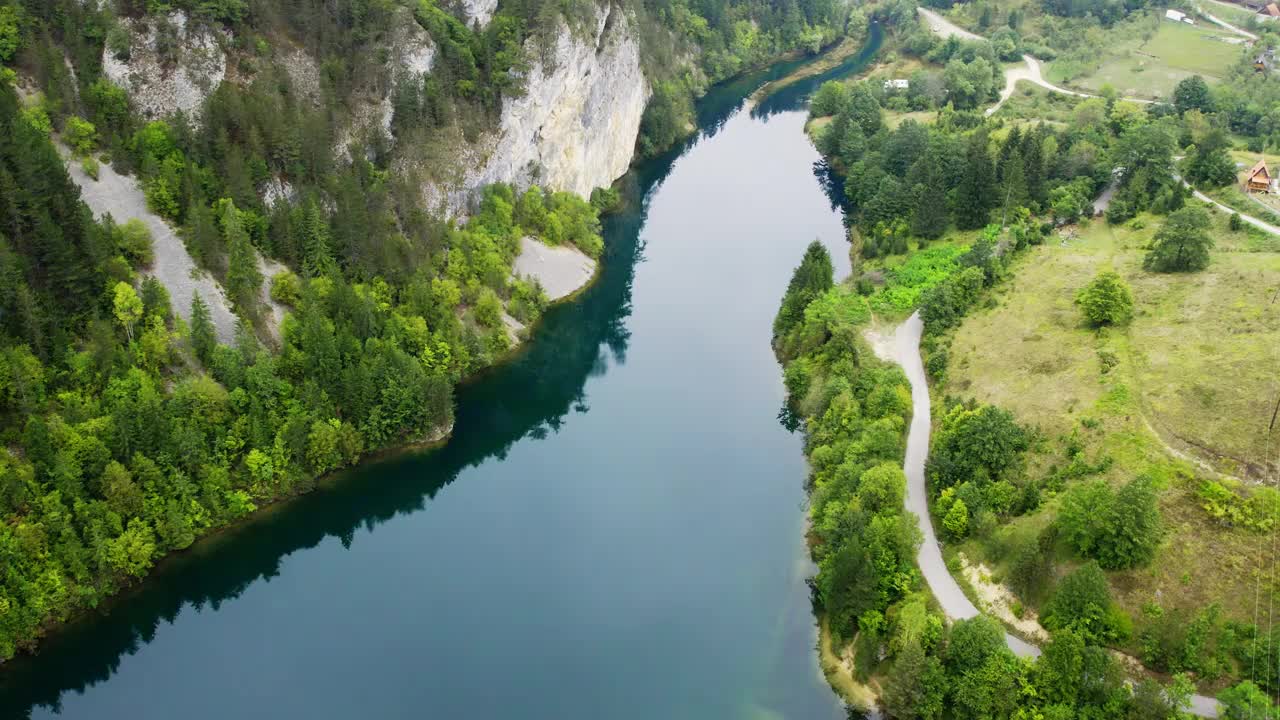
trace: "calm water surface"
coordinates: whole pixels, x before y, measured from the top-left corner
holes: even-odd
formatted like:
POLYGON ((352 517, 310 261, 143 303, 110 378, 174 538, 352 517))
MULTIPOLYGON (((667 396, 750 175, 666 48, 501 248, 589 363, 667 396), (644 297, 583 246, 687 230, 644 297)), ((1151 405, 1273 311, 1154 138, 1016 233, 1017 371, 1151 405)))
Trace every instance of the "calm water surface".
MULTIPOLYGON (((41 654, 0 671, 0 717, 139 718, 785 718, 833 720, 845 714, 818 671, 803 538, 802 439, 778 424, 784 389, 769 344, 771 320, 793 267, 815 236, 847 265, 841 214, 829 199, 819 158, 803 134, 803 97, 817 81, 784 91, 749 112, 740 102, 769 72, 719 87, 700 106, 701 135, 678 151, 642 166, 626 180, 630 208, 606 221, 607 256, 601 280, 577 302, 550 311, 526 354, 459 391, 456 433, 446 448, 371 464, 176 559, 108 614, 87 618, 45 644, 41 654)), ((848 73, 865 63, 865 55, 832 72, 848 73)))

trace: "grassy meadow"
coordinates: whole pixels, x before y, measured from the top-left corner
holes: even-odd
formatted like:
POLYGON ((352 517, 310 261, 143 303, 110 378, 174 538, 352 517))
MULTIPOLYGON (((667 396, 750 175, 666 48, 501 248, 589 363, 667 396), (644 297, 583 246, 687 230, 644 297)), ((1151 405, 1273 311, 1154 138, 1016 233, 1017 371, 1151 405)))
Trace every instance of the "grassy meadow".
MULTIPOLYGON (((1274 461, 1280 444, 1268 438, 1267 427, 1280 387, 1280 304, 1274 304, 1280 284, 1280 252, 1250 252, 1258 244, 1252 233, 1227 231, 1225 213, 1216 213, 1214 233, 1218 246, 1209 269, 1195 274, 1153 274, 1141 270, 1143 250, 1160 221, 1143 215, 1138 224, 1115 227, 1094 220, 1072 236, 1058 235, 1016 260, 1009 279, 997 287, 987 307, 970 314, 953 336, 949 371, 942 394, 998 404, 1041 433, 1028 472, 1047 473, 1065 461, 1068 442, 1081 443, 1092 462, 1109 455, 1114 462, 1101 476, 1117 484, 1144 472, 1160 480, 1162 514, 1168 531, 1156 560, 1148 567, 1110 574, 1116 599, 1136 619, 1150 603, 1193 611, 1219 601, 1229 616, 1248 621, 1252 608, 1260 534, 1222 525, 1205 511, 1198 493, 1201 477, 1214 477, 1238 489, 1261 478, 1261 466, 1274 461), (1073 300, 1078 289, 1106 268, 1121 273, 1133 289, 1136 316, 1127 328, 1095 330, 1085 326, 1073 300)), ((959 549, 992 567, 998 580, 1003 569, 996 559, 1015 537, 1038 532, 1056 514, 1056 497, 1033 514, 1012 520, 987 541, 971 540, 959 549)), ((1060 572, 1072 566, 1064 550, 1060 572)))
POLYGON ((1055 80, 1062 80, 1087 91, 1099 92, 1108 84, 1123 96, 1150 98, 1170 98, 1176 84, 1185 78, 1199 74, 1210 84, 1220 79, 1241 54, 1241 45, 1227 41, 1235 38, 1229 33, 1205 22, 1192 26, 1162 19, 1155 33, 1147 39, 1125 42, 1112 49, 1100 65, 1086 75, 1073 78, 1062 76, 1055 64, 1050 64, 1050 77, 1055 80))

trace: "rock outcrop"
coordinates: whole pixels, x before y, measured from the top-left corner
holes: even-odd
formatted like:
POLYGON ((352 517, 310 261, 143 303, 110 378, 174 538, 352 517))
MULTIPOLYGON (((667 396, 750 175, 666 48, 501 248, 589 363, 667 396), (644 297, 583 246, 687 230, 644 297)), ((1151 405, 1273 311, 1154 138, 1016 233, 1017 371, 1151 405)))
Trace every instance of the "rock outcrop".
POLYGON ((498 0, 461 0, 461 7, 464 20, 469 24, 477 24, 482 28, 488 24, 497 8, 498 0))
POLYGON ((112 82, 128 90, 132 99, 147 117, 155 118, 182 111, 194 117, 198 115, 205 100, 226 76, 227 57, 221 45, 226 33, 190 23, 184 11, 175 11, 159 18, 123 21, 130 37, 128 57, 122 60, 109 48, 103 49, 103 73, 112 82))
POLYGON ((534 184, 587 196, 596 187, 607 186, 625 173, 630 164, 650 89, 641 69, 639 44, 634 24, 619 8, 598 8, 594 31, 588 36, 576 34, 564 25, 555 41, 551 64, 543 62, 531 46, 529 54, 535 58, 525 78, 525 95, 504 100, 499 131, 482 140, 476 152, 480 160, 466 171, 461 187, 447 190, 448 206, 455 211, 464 208, 476 189, 497 181, 524 185, 534 184))
MULTIPOLYGON (((549 47, 532 38, 526 48, 531 61, 523 79, 524 93, 504 100, 497 128, 468 143, 456 127, 445 131, 458 136, 442 145, 449 150, 431 155, 431 167, 423 167, 413 147, 401 148, 401 167, 424 172, 423 198, 427 207, 463 215, 481 187, 496 182, 571 191, 586 197, 595 187, 608 186, 629 168, 650 88, 641 68, 637 23, 621 7, 602 0, 588 26, 573 28, 563 22, 549 47)), ((228 75, 229 32, 192 22, 184 12, 176 11, 148 20, 122 20, 131 37, 128 59, 118 59, 110 48, 103 55, 106 77, 125 87, 147 117, 162 117, 180 110, 197 119, 205 100, 228 75)), ((390 137, 392 116, 391 90, 401 81, 421 81, 437 60, 437 45, 406 9, 388 40, 390 82, 349 104, 347 121, 335 137, 335 148, 342 157, 357 140, 377 133, 390 137)), ((274 60, 282 64, 302 97, 319 98, 319 65, 298 46, 281 42, 274 60)), ((487 25, 496 9, 496 0, 459 0, 453 7, 473 25, 487 25)), ((259 189, 271 199, 289 195, 284 186, 259 189)))
MULTIPOLYGON (((433 67, 436 55, 436 46, 431 37, 408 12, 404 11, 390 42, 390 52, 391 88, 397 83, 406 81, 420 83, 433 67)), ((357 138, 368 137, 372 133, 390 138, 392 134, 393 107, 389 92, 372 102, 355 104, 348 108, 352 118, 349 126, 339 134, 335 148, 339 156, 347 156, 351 145, 357 138)))

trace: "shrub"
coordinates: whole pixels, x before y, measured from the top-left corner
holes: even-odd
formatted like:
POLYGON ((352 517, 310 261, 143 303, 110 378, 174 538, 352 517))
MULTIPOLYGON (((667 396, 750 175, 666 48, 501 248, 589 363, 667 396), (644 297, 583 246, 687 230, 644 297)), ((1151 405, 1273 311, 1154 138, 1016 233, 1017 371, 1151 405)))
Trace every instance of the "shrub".
POLYGON ((64 134, 67 142, 78 155, 87 155, 93 152, 97 142, 97 130, 94 124, 77 116, 72 116, 67 119, 64 134))
POLYGON ((1102 374, 1107 374, 1119 364, 1120 360, 1119 356, 1114 350, 1107 348, 1101 348, 1097 350, 1097 354, 1100 364, 1102 374))
POLYGON ((943 526, 949 536, 954 539, 963 539, 968 533, 969 512, 963 500, 957 499, 951 506, 942 521, 943 526))
POLYGON ((1113 608, 1105 575, 1096 562, 1089 562, 1074 571, 1061 580, 1045 610, 1044 625, 1051 630, 1069 630, 1079 635, 1091 644, 1123 637, 1127 620, 1113 608))
POLYGON ((100 166, 98 160, 94 157, 90 155, 85 157, 81 161, 81 166, 86 175, 96 181, 99 179, 100 166))
POLYGON ((150 266, 154 260, 153 238, 147 225, 141 219, 133 218, 116 228, 116 238, 117 244, 121 250, 135 265, 150 266))
POLYGON ((270 289, 270 296, 273 301, 285 305, 296 308, 301 299, 302 293, 302 284, 297 275, 290 271, 285 270, 272 275, 270 289))
POLYGON ((1244 229, 1244 224, 1239 213, 1234 211, 1229 218, 1228 224, 1229 228, 1232 232, 1238 232, 1244 229))
POLYGON ((1126 323, 1132 317, 1133 301, 1129 288, 1119 274, 1113 271, 1104 271, 1095 277, 1090 283, 1080 290, 1076 297, 1076 302, 1081 308, 1087 322, 1094 326, 1109 324, 1117 325, 1126 323))
POLYGON ((1066 495, 1058 516, 1058 523, 1069 544, 1083 557, 1095 559, 1104 567, 1110 569, 1127 569, 1148 563, 1154 556, 1162 535, 1162 527, 1155 490, 1148 479, 1142 477, 1129 481, 1116 493, 1103 481, 1097 480, 1073 487, 1066 495))
POLYGON ((613 188, 598 187, 592 191, 590 198, 590 203, 600 215, 616 210, 620 204, 621 200, 620 192, 613 188))
POLYGON ((1054 557, 1054 547, 1057 537, 1057 528, 1051 524, 1034 537, 1023 537, 1011 551, 1013 559, 1009 575, 1010 588, 1024 600, 1033 604, 1039 604, 1048 592, 1055 568, 1054 557))

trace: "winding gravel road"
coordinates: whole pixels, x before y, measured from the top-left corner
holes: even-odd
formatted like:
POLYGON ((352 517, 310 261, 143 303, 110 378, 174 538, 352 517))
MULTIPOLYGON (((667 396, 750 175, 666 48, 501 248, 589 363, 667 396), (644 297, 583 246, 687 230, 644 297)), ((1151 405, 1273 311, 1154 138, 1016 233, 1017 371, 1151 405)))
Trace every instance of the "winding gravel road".
POLYGON ((1242 29, 1207 12, 1202 6, 1196 5, 1195 9, 1198 13, 1211 22, 1247 39, 1254 41, 1260 39, 1257 35, 1242 29))
MULTIPOLYGON (((929 451, 931 416, 931 404, 928 386, 919 349, 924 324, 917 312, 897 328, 891 336, 873 337, 873 344, 877 357, 900 364, 911 385, 913 410, 907 441, 904 469, 907 480, 906 509, 914 514, 924 538, 916 559, 922 574, 947 617, 954 620, 974 618, 981 613, 965 594, 946 566, 929 511, 925 478, 925 466, 929 451)), ((1006 640, 1010 648, 1020 657, 1038 657, 1041 649, 1016 636, 1006 633, 1006 640)))
MULTIPOLYGON (((1096 95, 1075 91, 1051 84, 1043 78, 1040 61, 1029 54, 1022 55, 1023 65, 1010 67, 1005 70, 1005 86, 1002 90, 998 102, 984 112, 987 117, 995 113, 1012 95, 1015 90, 1017 82, 1025 80, 1056 93, 1085 98, 1099 97, 1096 95)), ((983 37, 959 27, 934 11, 923 7, 917 7, 918 11, 933 32, 943 38, 948 38, 953 36, 968 40, 986 40, 983 37)), ((1121 99, 1142 104, 1153 104, 1153 100, 1127 97, 1121 99)))
MULTIPOLYGON (((1070 90, 1051 84, 1043 79, 1040 62, 1031 55, 1023 54, 1024 65, 1007 68, 1005 72, 1006 83, 997 102, 985 111, 985 116, 991 116, 1011 97, 1019 81, 1026 80, 1053 92, 1077 97, 1090 98, 1099 96, 1070 90)), ((971 40, 980 40, 984 38, 957 26, 934 11, 923 7, 917 7, 918 11, 934 33, 944 38, 955 36, 971 40)), ((1268 233, 1280 236, 1280 228, 1255 217, 1240 213, 1242 221, 1268 233)), ((1195 197, 1228 213, 1239 212, 1216 201, 1193 188, 1184 181, 1184 185, 1192 189, 1195 197)), ((1246 36, 1251 34, 1222 22, 1200 9, 1201 13, 1215 22, 1246 36)), ((1126 97, 1122 100, 1143 104, 1154 104, 1154 100, 1126 97)), ((1110 199, 1104 190, 1104 197, 1098 199, 1103 210, 1110 199)), ((1095 212, 1100 206, 1095 201, 1095 212)))
MULTIPOLYGON (((918 553, 917 562, 932 593, 948 618, 954 620, 976 617, 980 612, 964 593, 946 566, 929 513, 924 470, 929 450, 931 426, 931 406, 928 385, 919 348, 923 330, 923 323, 917 311, 888 336, 869 333, 869 339, 877 356, 901 366, 911 386, 913 413, 909 429, 904 465, 907 482, 905 505, 907 510, 915 515, 924 540, 918 553)), ((1216 718, 1220 714, 1216 699, 1200 695, 1193 695, 1188 710, 1199 717, 1216 718)), ((1040 648, 1006 632, 1006 641, 1013 652, 1020 657, 1037 657, 1041 654, 1040 648)))

